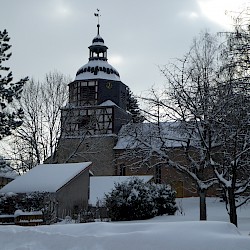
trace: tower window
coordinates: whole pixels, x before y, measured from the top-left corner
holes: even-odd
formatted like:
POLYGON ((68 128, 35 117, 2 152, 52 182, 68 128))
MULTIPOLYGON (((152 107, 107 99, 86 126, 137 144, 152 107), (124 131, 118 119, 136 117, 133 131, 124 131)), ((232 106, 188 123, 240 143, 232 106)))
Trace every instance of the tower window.
POLYGON ((95 100, 95 96, 96 92, 95 90, 95 86, 81 86, 80 95, 81 100, 86 100, 88 101, 95 100))
MULTIPOLYGON (((73 104, 75 104, 79 106, 84 106, 95 105, 97 101, 97 88, 98 90, 97 82, 95 81, 83 81, 79 82, 75 82, 71 83, 69 87, 70 95, 69 102, 73 104)), ((90 71, 90 66, 89 69, 90 71)))

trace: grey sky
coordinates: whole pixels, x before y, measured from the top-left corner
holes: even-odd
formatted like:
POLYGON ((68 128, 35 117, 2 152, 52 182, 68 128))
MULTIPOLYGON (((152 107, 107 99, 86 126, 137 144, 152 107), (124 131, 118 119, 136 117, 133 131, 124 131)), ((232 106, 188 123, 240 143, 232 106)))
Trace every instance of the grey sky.
POLYGON ((95 9, 100 8, 100 34, 109 48, 108 53, 108 62, 117 69, 123 82, 130 87, 134 93, 139 94, 154 85, 160 85, 164 83, 164 79, 161 75, 157 66, 166 64, 173 58, 183 56, 188 50, 194 37, 198 35, 201 30, 208 29, 211 33, 228 29, 230 21, 224 14, 225 10, 236 10, 249 0, 130 0, 25 0, 0 0, 0 30, 7 29, 11 38, 13 56, 5 65, 10 66, 16 80, 25 76, 33 77, 41 80, 48 71, 57 70, 74 78, 77 71, 80 67, 88 62, 88 48, 97 32, 97 19, 94 15, 95 9))

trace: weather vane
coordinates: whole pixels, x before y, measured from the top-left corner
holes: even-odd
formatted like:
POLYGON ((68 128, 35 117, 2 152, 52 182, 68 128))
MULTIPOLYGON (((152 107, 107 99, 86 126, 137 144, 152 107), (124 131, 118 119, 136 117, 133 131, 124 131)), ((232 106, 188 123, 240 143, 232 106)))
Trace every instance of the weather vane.
POLYGON ((101 15, 100 16, 99 11, 101 10, 97 9, 97 13, 94 13, 94 17, 95 15, 98 19, 98 22, 97 26, 98 30, 98 36, 99 34, 99 27, 100 29, 99 19, 101 15))

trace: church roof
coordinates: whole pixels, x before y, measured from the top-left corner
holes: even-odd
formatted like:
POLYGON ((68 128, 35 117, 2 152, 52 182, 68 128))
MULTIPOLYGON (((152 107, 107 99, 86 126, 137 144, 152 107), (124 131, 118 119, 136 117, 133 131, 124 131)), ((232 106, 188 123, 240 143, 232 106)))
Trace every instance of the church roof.
POLYGON ((97 36, 93 38, 92 43, 92 45, 90 47, 94 45, 96 45, 105 46, 107 48, 105 45, 104 42, 104 40, 98 33, 97 36))
POLYGON ((146 147, 143 145, 148 143, 156 148, 162 145, 162 138, 164 141, 164 146, 168 148, 172 148, 181 147, 187 139, 187 133, 183 132, 179 122, 161 122, 160 124, 148 123, 135 123, 123 125, 118 135, 118 139, 117 143, 113 149, 130 149, 141 148, 146 147), (160 132, 160 137, 158 136, 160 132))
POLYGON ((90 61, 79 69, 77 72, 75 79, 76 80, 84 80, 101 79, 105 79, 109 80, 120 81, 120 77, 118 71, 106 61, 98 60, 93 60, 91 61, 90 61))
POLYGON ((104 102, 99 105, 100 106, 105 106, 103 107, 109 106, 113 106, 120 107, 112 101, 110 100, 108 100, 104 102))
POLYGON ((53 193, 55 192, 79 174, 85 170, 90 166, 91 162, 84 162, 80 163, 55 164, 42 164, 35 167, 23 175, 18 177, 14 180, 5 186, 1 190, 0 188, 0 193, 6 193, 10 192, 17 193, 43 192, 49 192, 53 193))

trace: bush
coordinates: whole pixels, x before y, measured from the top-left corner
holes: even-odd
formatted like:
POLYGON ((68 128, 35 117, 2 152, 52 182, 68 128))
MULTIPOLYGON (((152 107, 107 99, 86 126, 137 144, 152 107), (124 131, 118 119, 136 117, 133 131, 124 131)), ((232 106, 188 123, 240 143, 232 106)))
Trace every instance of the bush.
POLYGON ((17 200, 17 194, 9 192, 10 193, 3 194, 2 192, 0 195, 0 214, 14 214, 14 212, 18 209, 17 200))
POLYGON ((55 221, 56 211, 56 201, 54 197, 54 196, 49 193, 45 192, 34 192, 25 194, 5 193, 7 194, 1 193, 0 196, 0 214, 14 214, 16 210, 21 210, 25 212, 40 211, 42 211, 46 224, 49 224, 55 221))
POLYGON ((105 204, 108 210, 110 219, 113 221, 132 220, 148 219, 158 215, 169 214, 174 214, 177 209, 175 203, 175 193, 170 186, 161 184, 157 184, 145 183, 139 178, 134 177, 123 183, 116 183, 114 189, 110 193, 105 196, 105 204))
POLYGON ((156 184, 152 183, 151 186, 152 194, 153 201, 155 205, 155 212, 157 216, 166 214, 170 215, 174 215, 177 209, 176 203, 175 200, 175 196, 176 192, 172 190, 171 186, 170 185, 160 184, 156 184))

